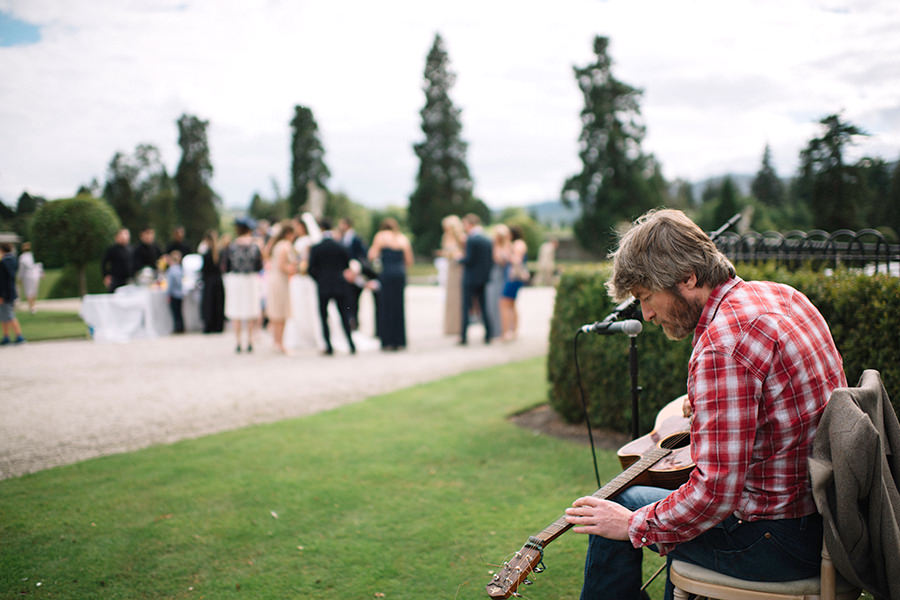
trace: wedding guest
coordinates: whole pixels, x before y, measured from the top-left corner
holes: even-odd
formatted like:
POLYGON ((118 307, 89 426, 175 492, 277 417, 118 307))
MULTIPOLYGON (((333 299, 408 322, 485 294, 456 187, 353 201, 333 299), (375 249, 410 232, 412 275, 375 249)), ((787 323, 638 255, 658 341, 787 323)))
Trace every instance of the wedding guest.
POLYGON ((491 322, 494 326, 492 332, 492 338, 501 338, 503 331, 500 307, 501 296, 506 279, 506 272, 509 264, 511 252, 511 234, 507 225, 501 223, 493 227, 491 237, 493 244, 493 251, 492 255, 493 261, 488 282, 486 288, 486 302, 491 322))
POLYGON ((554 285, 556 274, 555 255, 559 245, 558 239, 554 237, 541 244, 538 252, 536 274, 533 283, 536 285, 554 285))
POLYGON ((108 247, 101 262, 101 266, 104 279, 104 285, 111 294, 118 288, 127 284, 133 273, 132 262, 132 253, 129 247, 130 234, 128 229, 122 228, 116 233, 114 244, 108 247))
POLYGON ((183 270, 181 265, 182 253, 176 249, 164 256, 168 265, 166 272, 167 293, 169 301, 169 306, 173 319, 173 332, 179 334, 185 332, 182 308, 184 295, 183 284, 183 270))
POLYGON ((201 274, 203 284, 201 300, 201 316, 204 324, 203 333, 219 333, 223 331, 225 318, 224 311, 225 298, 220 261, 223 247, 227 246, 229 239, 226 235, 220 241, 217 230, 209 230, 204 237, 202 246, 204 250, 201 274))
POLYGON ((464 256, 460 261, 464 268, 463 275, 463 299, 461 315, 462 320, 459 344, 463 345, 467 344, 467 338, 468 316, 471 310, 473 300, 478 302, 482 308, 482 319, 484 323, 485 343, 489 344, 496 325, 492 323, 489 311, 485 310, 486 302, 486 295, 485 291, 493 261, 491 240, 485 236, 481 224, 480 217, 473 213, 468 213, 462 220, 468 237, 466 243, 464 256))
POLYGON ((36 311, 36 298, 38 293, 39 283, 43 275, 43 264, 35 261, 30 242, 24 242, 21 247, 21 253, 18 259, 19 265, 18 276, 22 283, 23 293, 26 299, 29 309, 33 315, 36 311))
POLYGON ((514 225, 509 228, 511 235, 511 241, 509 255, 509 261, 505 270, 505 279, 500 299, 501 326, 503 331, 502 336, 503 341, 512 341, 516 339, 518 331, 518 314, 516 304, 516 299, 520 288, 531 278, 526 264, 527 256, 527 245, 523 238, 522 229, 514 225))
POLYGON ((154 274, 154 278, 159 266, 159 260, 162 255, 161 250, 155 241, 155 232, 152 228, 148 227, 142 230, 139 235, 139 242, 135 247, 133 253, 133 272, 136 274, 145 268, 150 268, 154 274))
POLYGON ((178 250, 181 254, 182 258, 186 255, 192 253, 191 249, 185 241, 185 227, 178 225, 173 231, 172 238, 166 248, 166 253, 170 253, 174 250, 178 250))
POLYGON ((405 322, 405 297, 406 269, 413 264, 414 257, 409 239, 402 233, 396 220, 390 217, 383 220, 379 231, 375 236, 369 252, 369 261, 380 259, 381 271, 379 275, 378 334, 381 340, 382 349, 393 351, 405 348, 407 344, 405 322))
POLYGON ((311 277, 316 281, 318 293, 320 322, 325 344, 324 355, 333 355, 328 318, 328 306, 332 301, 336 303, 351 354, 355 354, 356 350, 351 331, 347 307, 347 283, 344 272, 348 269, 350 258, 347 249, 334 238, 330 220, 323 218, 320 224, 322 231, 322 239, 311 247, 308 270, 311 277))
MULTIPOLYGON (((367 251, 365 245, 360 237, 353 228, 353 224, 350 218, 345 217, 340 219, 338 223, 338 237, 343 245, 347 248, 351 261, 354 260, 360 263, 365 263, 367 260, 367 251)), ((359 300, 363 288, 357 285, 352 282, 348 282, 349 286, 347 299, 348 303, 349 316, 351 327, 354 331, 358 329, 358 320, 359 300)))
POLYGON ((14 307, 17 295, 15 280, 18 263, 16 256, 12 252, 12 244, 3 241, 0 245, 0 326, 2 330, 3 337, 0 341, 0 345, 7 345, 11 343, 20 344, 25 342, 19 322, 15 315, 14 307), (11 342, 10 333, 16 335, 15 339, 11 342))
POLYGON ((462 290, 462 274, 463 268, 459 261, 463 257, 466 238, 461 219, 456 215, 447 215, 442 221, 443 232, 441 246, 438 254, 446 259, 447 263, 445 286, 444 319, 443 331, 445 335, 459 335, 461 330, 462 290))
POLYGON ((222 257, 223 279, 225 291, 225 315, 234 326, 237 340, 236 352, 241 353, 242 329, 247 331, 246 352, 252 352, 253 336, 254 330, 260 317, 261 295, 259 273, 262 268, 262 253, 259 245, 252 235, 255 224, 251 218, 242 217, 235 220, 236 237, 228 246, 222 257))
POLYGON ((274 345, 277 351, 284 354, 289 354, 284 344, 284 331, 287 318, 291 316, 290 278, 298 272, 297 263, 293 245, 296 235, 295 225, 289 220, 280 222, 277 234, 272 239, 271 252, 267 276, 266 311, 274 345))
POLYGON ((320 331, 319 321, 317 285, 308 272, 310 250, 313 244, 321 240, 321 233, 315 220, 309 212, 295 219, 293 223, 295 231, 294 252, 297 259, 298 272, 290 281, 291 314, 286 324, 284 344, 286 348, 324 348, 320 331))

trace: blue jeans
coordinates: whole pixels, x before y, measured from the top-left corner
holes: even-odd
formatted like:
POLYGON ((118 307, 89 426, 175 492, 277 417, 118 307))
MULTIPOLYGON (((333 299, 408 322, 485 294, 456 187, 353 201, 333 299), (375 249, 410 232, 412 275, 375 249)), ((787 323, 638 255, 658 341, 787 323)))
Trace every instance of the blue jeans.
MULTIPOLYGON (((764 581, 783 581, 814 576, 819 572, 822 541, 822 524, 820 515, 814 514, 804 518, 746 522, 732 516, 692 540, 679 544, 667 554, 667 564, 676 559, 694 563, 734 577, 764 581)), ((642 549, 635 549, 629 541, 618 541, 590 535, 581 600, 609 599, 624 600, 640 600, 642 549)), ((614 500, 632 511, 659 500, 670 494, 671 490, 635 485, 617 496, 614 500)), ((665 599, 672 600, 673 587, 667 579, 665 599)))

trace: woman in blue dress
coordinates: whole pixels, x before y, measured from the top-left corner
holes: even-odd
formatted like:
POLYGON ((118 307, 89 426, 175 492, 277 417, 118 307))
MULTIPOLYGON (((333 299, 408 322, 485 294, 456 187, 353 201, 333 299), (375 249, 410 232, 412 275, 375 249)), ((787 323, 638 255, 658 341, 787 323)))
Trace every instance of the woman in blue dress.
POLYGON ((408 238, 402 233, 396 220, 392 218, 387 218, 382 221, 379 232, 374 237, 368 257, 371 262, 379 260, 381 264, 377 310, 378 332, 383 350, 395 351, 407 346, 405 323, 405 301, 406 269, 413 264, 413 252, 408 238))
POLYGON ((509 260, 505 272, 505 280, 500 300, 501 325, 503 330, 502 337, 504 341, 512 341, 516 339, 518 330, 518 314, 516 306, 516 300, 519 289, 529 281, 530 275, 526 265, 527 253, 527 245, 524 240, 521 228, 515 225, 510 227, 511 239, 511 246, 509 254, 509 260))

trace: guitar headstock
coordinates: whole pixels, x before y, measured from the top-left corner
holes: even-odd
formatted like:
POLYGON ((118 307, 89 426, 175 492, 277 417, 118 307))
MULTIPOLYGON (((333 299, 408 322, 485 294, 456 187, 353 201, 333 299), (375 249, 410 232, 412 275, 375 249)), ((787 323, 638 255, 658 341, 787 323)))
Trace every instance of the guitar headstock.
POLYGON ((520 584, 530 585, 531 581, 526 578, 531 572, 540 573, 543 569, 543 552, 541 544, 536 540, 530 539, 504 566, 500 572, 494 575, 493 579, 486 585, 486 590, 490 598, 503 599, 520 595, 517 591, 520 584))

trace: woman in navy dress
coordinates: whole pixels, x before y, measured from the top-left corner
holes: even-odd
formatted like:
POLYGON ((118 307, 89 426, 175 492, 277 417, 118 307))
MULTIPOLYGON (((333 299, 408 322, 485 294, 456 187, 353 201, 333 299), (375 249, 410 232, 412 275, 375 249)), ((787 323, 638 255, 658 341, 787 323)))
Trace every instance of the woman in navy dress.
POLYGON ((221 333, 224 329, 225 320, 224 307, 225 302, 224 289, 220 260, 223 247, 230 243, 230 238, 226 237, 220 241, 217 230, 209 230, 205 235, 203 241, 204 248, 201 274, 203 283, 201 303, 201 314, 204 325, 203 333, 221 333))
POLYGON ((375 236, 368 256, 370 261, 380 260, 381 269, 379 276, 380 289, 378 293, 378 309, 377 314, 378 332, 383 350, 398 350, 407 346, 405 323, 405 303, 404 299, 407 267, 413 265, 413 253, 409 240, 400 230, 397 221, 392 218, 386 218, 382 223, 379 231, 375 236))

